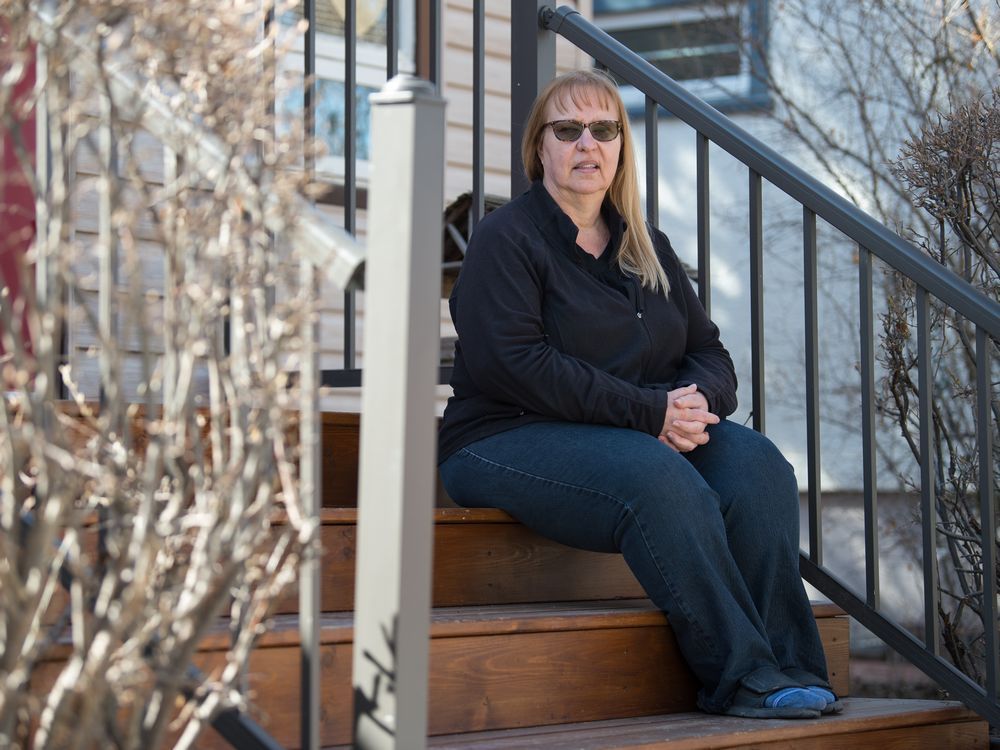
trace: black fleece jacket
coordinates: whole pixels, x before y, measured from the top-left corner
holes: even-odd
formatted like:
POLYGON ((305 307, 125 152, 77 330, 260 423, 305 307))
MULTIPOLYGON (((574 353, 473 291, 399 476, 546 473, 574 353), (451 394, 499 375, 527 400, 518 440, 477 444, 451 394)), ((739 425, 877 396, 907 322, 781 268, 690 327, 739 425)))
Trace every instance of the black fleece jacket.
POLYGON ((708 400, 710 410, 723 418, 736 409, 736 379, 730 355, 719 341, 718 328, 709 320, 665 234, 653 230, 653 242, 671 286, 670 295, 649 292, 634 275, 621 273, 614 259, 626 224, 607 200, 601 211, 612 234, 607 250, 596 260, 576 244, 578 229, 538 181, 525 193, 482 219, 471 239, 461 273, 449 301, 458 336, 452 380, 454 394, 447 404, 439 437, 439 461, 477 440, 532 422, 557 420, 612 425, 658 435, 663 427, 668 391, 694 382, 708 400))

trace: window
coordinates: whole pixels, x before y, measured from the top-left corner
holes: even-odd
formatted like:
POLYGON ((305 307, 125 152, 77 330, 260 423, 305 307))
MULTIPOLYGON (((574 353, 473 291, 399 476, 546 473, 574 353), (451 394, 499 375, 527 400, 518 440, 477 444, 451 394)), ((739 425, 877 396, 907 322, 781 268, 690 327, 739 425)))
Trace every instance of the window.
MULTIPOLYGON (((723 110, 758 109, 769 106, 770 102, 762 75, 763 56, 766 52, 766 0, 722 0, 695 2, 691 0, 594 0, 595 22, 610 35, 640 55, 666 74, 681 83, 693 93, 723 110)), ((632 87, 623 86, 622 93, 630 112, 637 114, 644 109, 644 97, 632 87)))
MULTIPOLYGON (((342 182, 344 174, 345 132, 344 128, 345 110, 344 67, 345 58, 344 25, 344 0, 316 0, 316 21, 317 43, 315 66, 316 135, 325 149, 316 166, 320 177, 335 183, 342 182)), ((367 97, 381 88, 385 81, 386 37, 387 21, 386 0, 356 0, 357 25, 355 82, 356 174, 359 188, 367 185, 369 174, 370 136, 370 106, 367 97)), ((304 46, 300 38, 283 63, 286 79, 297 83, 282 86, 276 104, 279 132, 301 129, 303 104, 300 81, 303 64, 304 46)), ((415 3, 411 0, 398 0, 399 47, 398 70, 404 73, 415 73, 415 3)), ((303 17, 300 6, 286 14, 282 21, 292 25, 303 17)))

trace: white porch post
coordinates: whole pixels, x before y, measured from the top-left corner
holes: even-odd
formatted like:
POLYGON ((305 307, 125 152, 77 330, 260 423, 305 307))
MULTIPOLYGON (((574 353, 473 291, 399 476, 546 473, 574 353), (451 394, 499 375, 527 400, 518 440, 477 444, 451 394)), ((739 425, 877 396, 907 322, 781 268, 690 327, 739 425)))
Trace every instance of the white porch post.
POLYGON ((444 102, 429 83, 402 74, 389 81, 381 93, 371 96, 373 161, 365 301, 364 363, 360 457, 353 682, 354 686, 354 744, 356 748, 419 750, 426 746, 427 700, 435 448, 434 398, 439 354, 439 309, 444 157, 444 102))

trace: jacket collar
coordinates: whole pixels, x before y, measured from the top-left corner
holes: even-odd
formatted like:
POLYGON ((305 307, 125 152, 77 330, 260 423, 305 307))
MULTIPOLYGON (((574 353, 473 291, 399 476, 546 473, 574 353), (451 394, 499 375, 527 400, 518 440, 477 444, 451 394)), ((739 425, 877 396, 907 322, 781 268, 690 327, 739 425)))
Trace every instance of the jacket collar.
MULTIPOLYGON (((545 188, 541 180, 535 180, 527 194, 527 203, 529 213, 537 227, 546 237, 551 245, 561 250, 573 260, 582 264, 592 257, 575 244, 579 230, 570 218, 559 206, 545 188)), ((610 232, 610 245, 616 258, 627 223, 606 197, 601 208, 601 213, 610 232)), ((608 263, 612 258, 606 252, 600 260, 608 263)))

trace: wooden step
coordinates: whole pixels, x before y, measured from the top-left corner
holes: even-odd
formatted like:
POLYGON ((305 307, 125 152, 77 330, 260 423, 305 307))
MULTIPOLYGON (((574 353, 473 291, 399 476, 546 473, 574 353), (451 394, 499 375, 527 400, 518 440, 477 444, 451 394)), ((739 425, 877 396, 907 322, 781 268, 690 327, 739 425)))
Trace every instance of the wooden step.
POLYGON ((671 750, 720 750, 724 748, 768 748, 790 750, 918 750, 988 750, 988 723, 958 703, 938 701, 881 699, 846 699, 843 714, 806 721, 763 721, 689 713, 468 734, 431 738, 427 746, 446 750, 671 750))
MULTIPOLYGON (((434 606, 444 607, 471 605, 642 598, 645 594, 619 555, 572 549, 537 535, 501 511, 486 509, 437 508, 435 512, 433 591, 434 606)), ((329 509, 322 510, 322 610, 328 612, 352 610, 354 601, 354 569, 357 511, 353 508, 329 509)), ((298 612, 297 593, 293 591, 279 604, 278 613, 298 612)))
MULTIPOLYGON (((645 599, 619 602, 444 608, 434 611, 431 632, 429 733, 439 735, 687 712, 695 709, 696 682, 680 656, 666 618, 645 599)), ((286 747, 297 747, 299 714, 299 660, 297 618, 287 614, 278 618, 252 655, 249 673, 253 716, 286 747)), ((349 613, 324 615, 322 622, 322 698, 321 741, 325 746, 348 743, 352 708, 351 674, 352 622, 349 613)), ((814 607, 823 638, 835 691, 846 696, 848 688, 848 621, 837 607, 821 604, 814 607)), ((227 635, 220 633, 207 641, 198 663, 206 669, 221 663, 227 635)), ((199 746, 209 748, 225 747, 210 731, 199 746)))
MULTIPOLYGON (((327 412, 320 415, 322 442, 322 505, 329 507, 352 507, 357 503, 360 415, 355 413, 327 412)), ((92 436, 90 428, 84 426, 82 414, 83 407, 71 401, 59 401, 56 406, 62 414, 81 420, 81 429, 67 433, 71 443, 81 445, 92 436)), ((147 442, 145 410, 141 406, 130 412, 131 418, 130 430, 136 447, 141 453, 147 442)), ((439 505, 454 506, 439 486, 439 505)), ((88 412, 99 413, 99 405, 89 401, 85 406, 88 412)), ((207 435, 208 425, 203 427, 203 438, 207 435)), ((294 426, 290 438, 295 442, 294 426)), ((160 413, 158 408, 153 417, 159 418, 160 413)))
MULTIPOLYGON (((322 456, 322 506, 331 508, 356 507, 358 495, 358 482, 360 415, 355 413, 325 412, 321 414, 322 456)), ((437 477, 435 504, 440 507, 455 507, 437 477)))
POLYGON ((322 506, 327 507, 351 507, 357 505, 358 481, 360 414, 333 412, 325 412, 321 414, 322 458, 322 506))

